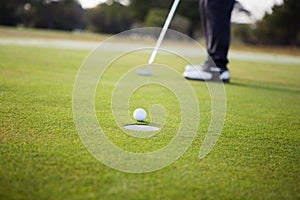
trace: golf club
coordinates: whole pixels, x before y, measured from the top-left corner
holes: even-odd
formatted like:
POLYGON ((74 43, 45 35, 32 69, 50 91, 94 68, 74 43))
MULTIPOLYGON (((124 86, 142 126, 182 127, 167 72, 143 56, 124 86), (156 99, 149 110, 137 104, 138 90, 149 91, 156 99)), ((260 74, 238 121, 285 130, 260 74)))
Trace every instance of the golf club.
POLYGON ((159 49, 161 45, 166 33, 171 22, 175 12, 177 8, 180 1, 181 0, 175 0, 169 13, 165 23, 159 37, 155 46, 153 50, 150 58, 148 62, 148 69, 144 70, 138 70, 135 72, 139 75, 147 76, 151 76, 153 74, 152 69, 152 65, 155 59, 159 49))

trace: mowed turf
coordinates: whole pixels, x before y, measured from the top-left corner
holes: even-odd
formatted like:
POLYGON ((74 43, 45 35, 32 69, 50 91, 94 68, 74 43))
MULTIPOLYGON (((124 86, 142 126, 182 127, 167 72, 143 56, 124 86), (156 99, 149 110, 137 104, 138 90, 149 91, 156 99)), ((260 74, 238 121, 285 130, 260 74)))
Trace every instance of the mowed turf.
MULTIPOLYGON (((143 174, 130 174, 114 170, 104 165, 93 157, 82 144, 73 122, 72 109, 72 98, 73 86, 78 69, 89 52, 57 49, 5 46, 0 46, 0 199, 300 199, 300 193, 300 103, 300 64, 281 64, 231 60, 232 83, 225 85, 227 101, 227 109, 225 125, 215 148, 202 160, 198 159, 199 150, 210 122, 210 99, 205 83, 192 81, 190 83, 195 90, 201 111, 201 122, 195 140, 186 153, 178 161, 163 169, 155 172, 143 174)), ((111 117, 103 118, 106 114, 111 115, 110 105, 103 102, 110 98, 112 86, 116 77, 107 78, 103 86, 99 86, 96 97, 96 111, 99 123, 106 131, 108 137, 121 147, 134 152, 152 151, 161 148, 171 140, 172 130, 176 131, 176 124, 180 116, 176 99, 170 91, 159 87, 145 89, 157 93, 145 96, 139 90, 130 101, 130 112, 138 105, 162 102, 171 118, 167 118, 168 132, 149 140, 136 140, 122 134, 111 117), (104 94, 104 100, 99 97, 104 94)), ((168 63, 181 73, 185 63, 181 63, 167 55, 160 55, 158 58, 168 63)), ((132 58, 124 59, 124 66, 131 66, 132 58)), ((114 74, 114 68, 110 68, 111 74, 114 74)), ((138 56, 134 59, 144 59, 138 56)))

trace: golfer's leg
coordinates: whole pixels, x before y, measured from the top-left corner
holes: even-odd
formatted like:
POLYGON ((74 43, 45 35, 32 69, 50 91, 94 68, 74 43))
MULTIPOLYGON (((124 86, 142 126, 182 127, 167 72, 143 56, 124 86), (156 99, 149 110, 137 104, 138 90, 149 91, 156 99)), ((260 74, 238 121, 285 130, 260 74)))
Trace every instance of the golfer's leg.
POLYGON ((225 68, 228 62, 227 56, 229 48, 230 42, 230 26, 231 14, 234 4, 234 0, 202 0, 201 5, 201 9, 203 21, 203 27, 206 40, 207 49, 208 53, 214 61, 218 67, 225 68))

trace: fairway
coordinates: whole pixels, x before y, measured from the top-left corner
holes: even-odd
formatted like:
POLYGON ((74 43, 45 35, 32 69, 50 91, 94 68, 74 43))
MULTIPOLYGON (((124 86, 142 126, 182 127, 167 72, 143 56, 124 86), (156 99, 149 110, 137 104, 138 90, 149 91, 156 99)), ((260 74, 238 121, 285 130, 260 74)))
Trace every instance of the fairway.
MULTIPOLYGON (((72 102, 73 88, 77 73, 83 61, 90 54, 88 50, 9 45, 0 45, 0 195, 0 199, 300 199, 300 103, 300 67, 299 56, 292 57, 299 62, 286 63, 248 59, 232 59, 230 65, 232 76, 231 84, 225 84, 227 104, 225 122, 222 133, 213 150, 203 159, 198 158, 200 148, 208 128, 211 116, 210 109, 211 103, 206 84, 202 82, 189 81, 199 102, 201 120, 195 139, 183 156, 167 167, 151 173, 137 174, 124 173, 107 167, 92 156, 81 141, 74 123, 72 111, 72 102)), ((158 150, 169 143, 178 128, 181 112, 175 96, 168 90, 159 86, 140 88, 129 101, 129 112, 133 112, 137 105, 142 105, 147 108, 152 105, 159 103, 163 105, 167 113, 166 122, 162 133, 150 139, 142 140, 123 134, 113 119, 110 102, 114 83, 123 72, 112 67, 107 70, 106 77, 100 82, 95 95, 95 111, 101 127, 108 133, 107 137, 118 146, 132 152, 146 152, 158 150)), ((178 73, 182 73, 186 63, 164 54, 158 56, 158 61, 173 67, 178 73)), ((122 61, 124 70, 138 61, 147 61, 148 56, 132 55, 122 61)), ((104 57, 109 52, 103 52, 104 57)))

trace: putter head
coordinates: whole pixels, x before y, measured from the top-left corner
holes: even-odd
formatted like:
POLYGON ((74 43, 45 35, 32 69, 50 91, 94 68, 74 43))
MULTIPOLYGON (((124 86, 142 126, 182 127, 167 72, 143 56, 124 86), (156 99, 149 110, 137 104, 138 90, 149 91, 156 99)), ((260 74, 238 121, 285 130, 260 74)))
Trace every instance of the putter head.
POLYGON ((150 69, 138 69, 137 71, 136 69, 136 74, 143 76, 152 76, 153 74, 152 70, 150 69))

